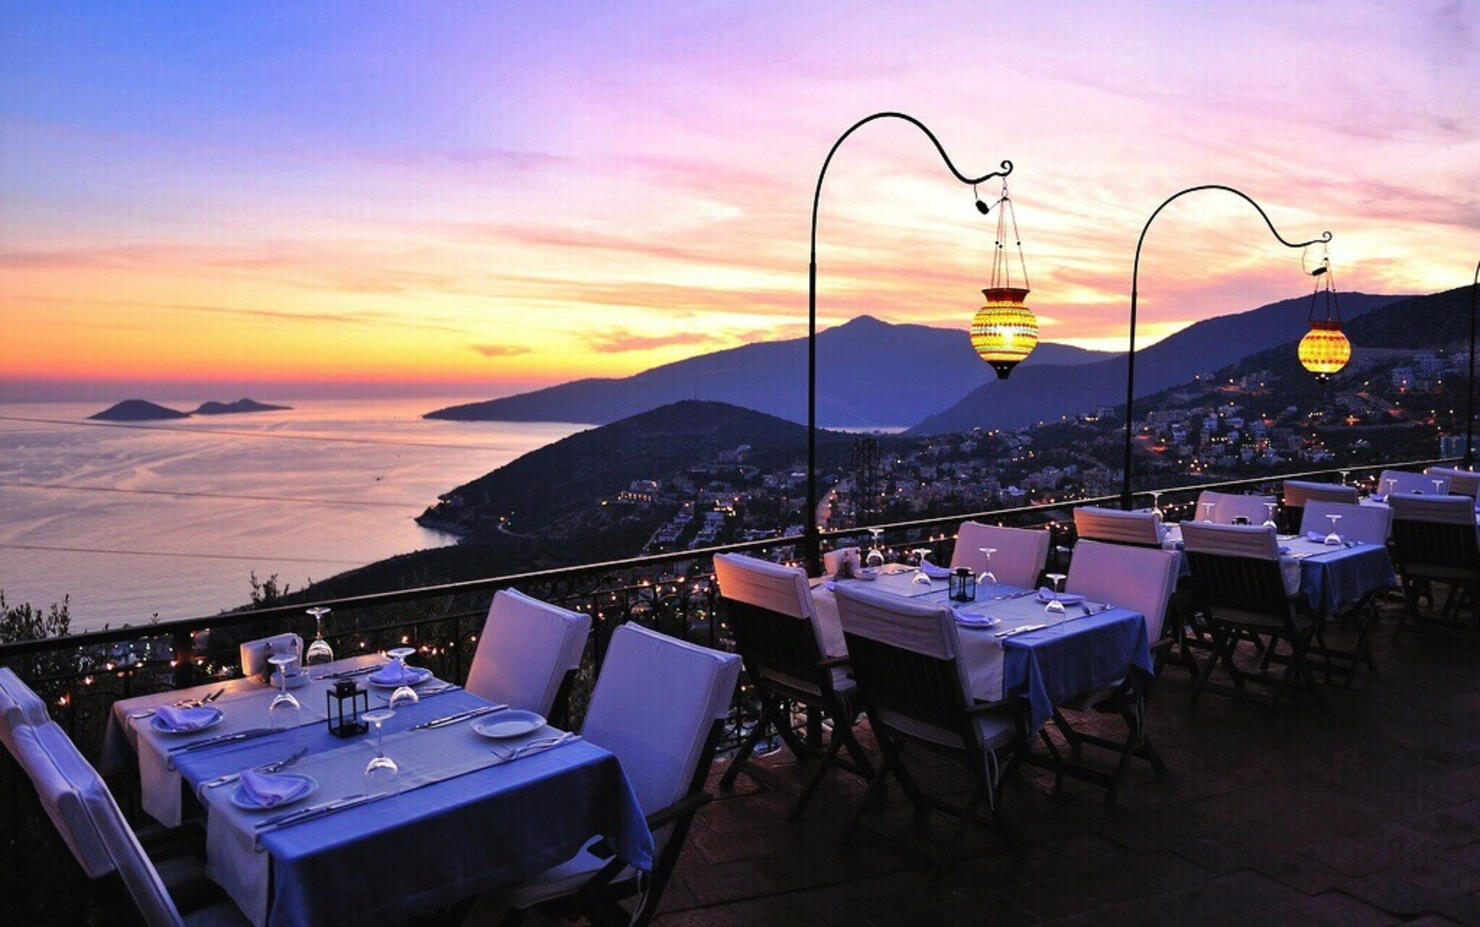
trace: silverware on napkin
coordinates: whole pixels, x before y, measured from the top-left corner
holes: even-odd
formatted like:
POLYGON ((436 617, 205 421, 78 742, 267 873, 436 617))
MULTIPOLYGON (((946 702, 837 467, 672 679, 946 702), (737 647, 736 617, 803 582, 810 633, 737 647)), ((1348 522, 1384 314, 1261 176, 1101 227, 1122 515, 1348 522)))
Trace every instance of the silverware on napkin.
POLYGON ((312 677, 315 680, 338 679, 349 678, 370 673, 376 672, 390 664, 382 663, 373 665, 357 668, 322 674, 312 677))
POLYGON ((1041 623, 1039 624, 1033 624, 1023 625, 998 632, 994 636, 1000 640, 1019 634, 1043 629, 1049 626, 1041 623))
MULTIPOLYGON (((254 768, 259 772, 270 774, 276 773, 294 764, 304 757, 308 751, 308 747, 303 747, 285 759, 254 768)), ((217 777, 204 783, 200 788, 205 789, 217 787, 238 780, 242 774, 239 772, 217 777)))
POLYGON ((500 759, 501 763, 505 763, 560 747, 580 739, 578 735, 572 732, 566 732, 557 736, 534 741, 514 748, 495 746, 491 750, 500 759))

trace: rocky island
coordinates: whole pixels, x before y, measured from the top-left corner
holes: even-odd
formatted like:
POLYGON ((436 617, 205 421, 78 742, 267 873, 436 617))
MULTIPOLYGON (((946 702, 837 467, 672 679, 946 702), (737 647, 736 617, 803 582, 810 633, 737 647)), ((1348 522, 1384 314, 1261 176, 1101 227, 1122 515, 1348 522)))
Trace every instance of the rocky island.
POLYGON ((264 403, 248 398, 243 398, 233 402, 207 401, 194 410, 193 414, 203 415, 241 414, 257 412, 290 410, 291 407, 264 403))
POLYGON ((142 399, 130 399, 118 403, 89 417, 90 420, 125 422, 176 419, 189 417, 190 413, 168 408, 142 399))

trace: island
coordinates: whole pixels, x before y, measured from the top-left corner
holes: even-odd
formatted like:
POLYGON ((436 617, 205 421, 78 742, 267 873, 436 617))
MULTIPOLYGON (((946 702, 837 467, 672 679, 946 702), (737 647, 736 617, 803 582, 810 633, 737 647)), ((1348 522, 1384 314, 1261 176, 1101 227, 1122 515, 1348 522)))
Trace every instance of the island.
POLYGON ((217 401, 209 401, 202 404, 192 414, 203 415, 211 415, 234 414, 288 410, 292 407, 264 403, 248 398, 244 398, 228 403, 217 401))
POLYGON ((105 410, 90 416, 90 420, 126 422, 177 419, 189 417, 190 413, 168 408, 142 399, 130 399, 118 403, 105 410))

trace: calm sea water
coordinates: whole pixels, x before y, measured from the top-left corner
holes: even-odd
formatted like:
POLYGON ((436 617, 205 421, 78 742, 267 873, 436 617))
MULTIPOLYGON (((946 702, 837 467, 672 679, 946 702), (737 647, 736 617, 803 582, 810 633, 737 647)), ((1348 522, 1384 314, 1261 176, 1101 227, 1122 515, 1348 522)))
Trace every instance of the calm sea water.
POLYGON ((563 423, 465 423, 422 420, 424 412, 467 398, 440 400, 281 401, 293 410, 152 422, 126 427, 85 422, 107 404, 41 403, 0 404, 0 583, 8 601, 45 605, 70 595, 73 630, 201 615, 245 603, 250 597, 249 575, 276 576, 293 587, 399 553, 454 543, 451 536, 423 529, 412 520, 441 493, 582 427, 563 423))

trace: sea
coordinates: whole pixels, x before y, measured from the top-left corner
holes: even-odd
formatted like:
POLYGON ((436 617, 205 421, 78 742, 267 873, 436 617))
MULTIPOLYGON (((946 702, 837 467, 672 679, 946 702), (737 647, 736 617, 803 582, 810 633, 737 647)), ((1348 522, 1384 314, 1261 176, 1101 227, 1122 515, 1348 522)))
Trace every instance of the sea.
POLYGON ((102 423, 87 420, 109 403, 0 403, 0 587, 8 604, 27 602, 44 608, 67 597, 74 631, 207 615, 250 602, 252 575, 297 587, 399 553, 454 544, 456 537, 420 527, 412 520, 443 493, 529 452, 589 426, 564 423, 454 422, 422 419, 424 413, 471 397, 439 399, 271 400, 292 409, 136 423, 102 423))

